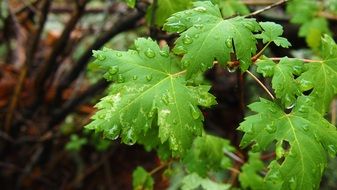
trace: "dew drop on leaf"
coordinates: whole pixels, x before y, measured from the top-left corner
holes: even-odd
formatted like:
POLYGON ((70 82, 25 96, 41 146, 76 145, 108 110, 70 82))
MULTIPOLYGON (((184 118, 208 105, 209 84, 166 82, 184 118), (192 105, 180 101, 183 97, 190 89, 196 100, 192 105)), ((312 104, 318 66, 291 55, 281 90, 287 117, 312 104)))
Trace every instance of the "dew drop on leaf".
POLYGON ((244 26, 248 29, 252 31, 254 30, 254 26, 251 24, 253 23, 247 22, 243 24, 245 25, 244 26))
POLYGON ((277 126, 273 125, 268 124, 268 126, 267 124, 265 130, 269 133, 271 134, 276 132, 276 127, 277 126))
POLYGON ((162 102, 163 100, 164 104, 168 105, 169 103, 169 99, 167 95, 163 95, 162 98, 162 102))
POLYGON ((204 26, 201 24, 196 24, 193 26, 197 29, 202 29, 204 26))
POLYGON ((149 83, 152 79, 153 78, 151 74, 149 75, 148 76, 147 74, 146 79, 149 83))
POLYGON ((145 55, 149 58, 154 58, 155 56, 155 52, 150 48, 149 48, 145 51, 145 55))
POLYGON ((166 51, 161 50, 159 53, 160 55, 164 57, 168 57, 169 55, 170 54, 166 51))
POLYGON ((122 53, 121 52, 117 52, 116 55, 118 57, 122 57, 122 53))
POLYGON ((313 88, 313 83, 311 81, 303 80, 303 78, 300 82, 300 87, 302 91, 306 91, 309 90, 313 88))
POLYGON ((304 131, 308 131, 309 129, 309 125, 308 124, 304 124, 300 126, 302 127, 304 131))
POLYGON ((99 54, 98 53, 97 58, 99 61, 104 61, 106 58, 106 56, 101 54, 99 54))
POLYGON ((194 9, 194 10, 201 13, 206 12, 206 8, 202 7, 197 7, 195 8, 194 9))
POLYGON ((183 42, 183 44, 187 45, 192 43, 193 42, 192 38, 187 35, 185 35, 182 40, 183 42))
POLYGON ((177 46, 177 48, 176 46, 174 50, 175 52, 175 53, 179 54, 183 54, 187 53, 187 50, 182 46, 177 46))
POLYGON ((189 66, 190 62, 186 60, 183 60, 182 62, 182 66, 185 68, 187 68, 189 66))
POLYGON ((199 38, 199 34, 195 34, 194 37, 195 38, 197 38, 195 39, 199 38))
POLYGON ((136 76, 135 74, 133 77, 133 80, 137 80, 138 78, 137 74, 136 76))
POLYGON ((119 74, 117 78, 117 82, 120 83, 126 82, 125 81, 125 80, 123 76, 124 75, 119 74))
POLYGON ((119 71, 119 67, 118 66, 114 66, 109 69, 109 74, 113 75, 117 73, 119 71))
POLYGON ((192 116, 194 119, 198 119, 200 117, 200 113, 199 112, 194 106, 190 104, 190 109, 192 116))
POLYGON ((331 157, 334 157, 336 154, 336 146, 334 145, 328 145, 328 152, 331 157))
POLYGON ((229 48, 232 48, 232 39, 228 38, 230 39, 227 39, 225 43, 227 44, 225 45, 229 48))

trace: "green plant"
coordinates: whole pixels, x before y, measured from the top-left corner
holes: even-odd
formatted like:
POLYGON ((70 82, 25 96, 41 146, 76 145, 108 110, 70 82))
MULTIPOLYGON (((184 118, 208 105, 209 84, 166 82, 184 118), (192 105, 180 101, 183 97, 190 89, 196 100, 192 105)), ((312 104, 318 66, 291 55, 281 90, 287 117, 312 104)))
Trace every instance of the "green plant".
MULTIPOLYGON (((166 168, 170 176, 174 175, 173 163, 180 162, 184 168, 184 176, 180 182, 182 189, 195 189, 199 187, 206 189, 230 189, 232 184, 222 184, 228 177, 228 171, 239 173, 240 187, 244 189, 296 189, 301 190, 318 189, 329 156, 335 157, 337 149, 337 132, 335 126, 325 118, 330 104, 337 93, 337 46, 333 39, 327 34, 325 29, 319 33, 320 39, 319 43, 311 43, 311 32, 304 32, 308 43, 317 52, 318 60, 282 57, 269 57, 263 53, 273 43, 281 48, 288 48, 290 44, 287 39, 281 36, 283 32, 282 26, 273 22, 258 22, 253 18, 259 11, 243 16, 238 16, 222 19, 227 14, 222 14, 220 10, 225 10, 219 1, 213 1, 216 5, 209 1, 195 1, 192 8, 175 13, 169 17, 163 26, 164 30, 171 33, 175 32, 179 35, 172 50, 167 46, 160 46, 152 39, 140 38, 135 41, 135 47, 125 52, 107 49, 94 52, 95 62, 105 72, 104 77, 109 81, 115 81, 108 93, 96 106, 99 110, 93 117, 93 121, 85 127, 100 132, 107 138, 114 140, 120 137, 123 143, 131 145, 136 143, 144 145, 145 149, 157 151, 162 163, 159 167, 150 172, 138 167, 134 174, 134 189, 153 189, 153 182, 151 176, 160 169, 166 168), (270 96, 270 100, 262 98, 248 106, 255 114, 246 117, 237 129, 244 133, 241 143, 242 148, 253 146, 247 163, 240 159, 235 148, 231 146, 229 141, 211 134, 203 129, 203 116, 201 108, 210 107, 216 103, 215 97, 208 92, 211 86, 199 78, 204 72, 213 67, 214 63, 233 72, 237 70, 253 77, 270 96), (266 78, 271 78, 273 93, 250 71, 255 70, 266 78), (276 153, 269 163, 259 160, 260 154, 266 151, 276 153), (241 172, 233 167, 233 160, 242 163, 241 172), (264 44, 263 48, 257 48, 257 42, 264 44)), ((297 14, 292 18, 294 22, 303 24, 301 31, 306 31, 306 22, 317 16, 307 12, 303 18, 297 14)), ((288 4, 288 10, 300 10, 297 5, 305 1, 295 0, 288 4)), ((244 12, 242 6, 235 6, 240 10, 232 12, 244 12)), ((316 5, 315 1, 310 1, 308 7, 316 5)), ((156 24, 160 24, 165 12, 156 24)), ((155 14, 160 14, 160 8, 155 14)))

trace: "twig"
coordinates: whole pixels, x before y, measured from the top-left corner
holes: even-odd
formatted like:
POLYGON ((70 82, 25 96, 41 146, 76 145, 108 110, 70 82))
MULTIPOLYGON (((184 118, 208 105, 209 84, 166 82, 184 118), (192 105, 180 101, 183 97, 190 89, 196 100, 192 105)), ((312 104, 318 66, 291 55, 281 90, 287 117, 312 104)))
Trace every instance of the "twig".
POLYGON ((274 101, 275 98, 265 85, 254 75, 248 70, 246 72, 261 86, 274 101))
POLYGON ((112 26, 111 30, 108 31, 97 38, 93 44, 89 47, 87 49, 78 60, 70 71, 59 84, 56 89, 56 94, 55 98, 54 105, 58 105, 61 101, 62 93, 79 75, 84 69, 88 63, 92 56, 92 50, 95 50, 100 48, 107 42, 116 35, 120 33, 128 30, 134 27, 136 22, 143 17, 144 13, 145 12, 138 11, 136 12, 131 14, 125 18, 124 19, 120 19, 117 23, 112 26))
POLYGON ((337 20, 337 15, 329 12, 320 11, 322 12, 318 12, 317 15, 317 16, 326 18, 332 20, 337 20))
POLYGON ((253 12, 245 16, 246 17, 253 17, 261 13, 271 9, 275 7, 283 4, 287 2, 289 0, 281 0, 277 2, 264 8, 253 12))
POLYGON ((241 164, 244 164, 245 163, 243 159, 240 158, 240 157, 233 153, 228 151, 224 151, 225 156, 226 155, 235 161, 241 164))
MULTIPOLYGON (((294 59, 299 60, 306 63, 314 63, 314 62, 318 63, 322 63, 324 61, 320 60, 315 60, 307 59, 293 58, 288 58, 290 59, 294 59)), ((271 58, 267 58, 273 61, 279 61, 283 58, 277 57, 273 57, 271 58)))
POLYGON ((269 45, 270 45, 271 41, 269 42, 255 55, 251 58, 252 62, 255 62, 258 58, 262 56, 262 55, 269 45))
POLYGON ((331 108, 331 124, 335 125, 334 126, 336 125, 337 115, 337 99, 335 99, 332 101, 331 108))
POLYGON ((13 96, 9 105, 8 111, 6 115, 5 122, 5 129, 8 133, 12 120, 13 114, 17 106, 17 103, 20 96, 22 87, 24 82, 27 75, 28 69, 32 64, 34 60, 34 56, 37 49, 40 38, 46 21, 48 16, 48 12, 51 4, 51 0, 45 0, 42 6, 42 12, 38 27, 35 33, 32 38, 32 40, 27 49, 26 56, 27 56, 25 64, 21 70, 20 73, 18 82, 15 88, 13 96))
POLYGON ((246 5, 254 6, 269 5, 270 5, 276 2, 277 1, 265 0, 242 0, 241 2, 246 5))
POLYGON ((173 162, 173 160, 169 160, 171 161, 165 162, 162 164, 161 164, 157 167, 150 171, 149 174, 152 176, 153 175, 164 168, 172 164, 173 162))

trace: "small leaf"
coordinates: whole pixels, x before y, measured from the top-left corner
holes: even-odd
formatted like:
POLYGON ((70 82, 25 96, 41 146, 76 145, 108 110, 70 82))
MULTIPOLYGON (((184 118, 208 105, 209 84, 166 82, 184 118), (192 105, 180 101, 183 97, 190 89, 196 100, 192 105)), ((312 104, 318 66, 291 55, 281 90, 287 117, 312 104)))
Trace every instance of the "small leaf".
POLYGON ((140 167, 138 166, 133 172, 133 189, 136 190, 151 190, 153 189, 154 181, 151 175, 142 167, 140 167))
POLYGON ((281 46, 282 47, 287 48, 291 45, 289 41, 286 38, 280 37, 283 33, 283 29, 282 26, 273 22, 261 22, 259 23, 263 30, 264 31, 260 34, 256 34, 255 37, 259 39, 262 39, 263 43, 274 42, 277 46, 281 46))

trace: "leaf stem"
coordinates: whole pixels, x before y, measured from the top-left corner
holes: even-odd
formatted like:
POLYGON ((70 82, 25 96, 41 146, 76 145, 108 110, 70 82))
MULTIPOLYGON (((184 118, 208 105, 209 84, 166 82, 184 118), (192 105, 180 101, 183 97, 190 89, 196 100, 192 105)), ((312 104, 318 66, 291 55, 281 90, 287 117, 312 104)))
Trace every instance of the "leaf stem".
POLYGON ((275 98, 265 85, 253 74, 248 70, 246 72, 261 86, 274 101, 275 98))
MULTIPOLYGON (((315 62, 317 63, 321 63, 324 61, 320 60, 316 60, 306 59, 293 58, 289 58, 292 59, 296 59, 302 61, 306 63, 311 63, 315 62)), ((279 61, 283 58, 279 57, 271 57, 273 58, 269 58, 270 60, 275 61, 279 61)))
POLYGON ((244 160, 235 154, 231 152, 227 151, 224 151, 224 154, 229 157, 235 161, 239 162, 240 164, 244 164, 245 163, 244 160))
POLYGON ((261 57, 264 52, 270 44, 272 41, 269 42, 255 55, 251 58, 252 62, 254 62, 260 57, 261 57))
POLYGON ((172 164, 173 160, 170 160, 170 161, 160 164, 160 165, 149 172, 149 175, 153 176, 151 175, 153 175, 162 169, 172 164))

